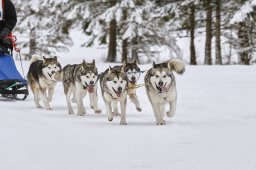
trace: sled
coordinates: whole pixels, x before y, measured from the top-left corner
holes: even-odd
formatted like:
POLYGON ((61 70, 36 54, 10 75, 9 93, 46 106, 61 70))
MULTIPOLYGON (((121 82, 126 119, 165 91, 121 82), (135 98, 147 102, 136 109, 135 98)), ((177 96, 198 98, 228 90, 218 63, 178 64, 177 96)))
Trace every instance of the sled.
POLYGON ((4 54, 0 46, 0 92, 1 96, 6 98, 18 100, 25 100, 27 97, 29 93, 28 90, 28 84, 27 82, 21 75, 18 71, 14 62, 12 55, 4 54))

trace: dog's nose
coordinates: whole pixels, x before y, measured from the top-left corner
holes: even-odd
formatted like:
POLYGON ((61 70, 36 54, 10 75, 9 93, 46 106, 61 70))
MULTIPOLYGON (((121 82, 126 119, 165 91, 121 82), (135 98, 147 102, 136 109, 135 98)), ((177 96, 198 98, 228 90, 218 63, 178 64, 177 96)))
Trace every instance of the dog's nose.
POLYGON ((90 85, 93 85, 94 83, 94 81, 90 81, 90 85))
POLYGON ((133 82, 134 81, 137 79, 134 77, 131 78, 133 82))
POLYGON ((52 74, 56 73, 54 72, 56 71, 52 71, 52 74))
POLYGON ((122 91, 122 87, 118 87, 118 91, 121 92, 122 91))
POLYGON ((158 85, 161 86, 163 86, 163 81, 159 81, 158 85))

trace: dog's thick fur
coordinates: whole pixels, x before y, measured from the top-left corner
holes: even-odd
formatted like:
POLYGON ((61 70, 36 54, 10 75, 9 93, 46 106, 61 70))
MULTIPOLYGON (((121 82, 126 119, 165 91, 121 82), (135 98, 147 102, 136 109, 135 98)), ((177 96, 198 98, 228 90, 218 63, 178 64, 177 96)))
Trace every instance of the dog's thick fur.
POLYGON ((114 115, 118 114, 117 112, 117 108, 118 102, 120 102, 121 110, 121 119, 120 124, 123 125, 127 125, 126 119, 126 115, 127 95, 128 80, 122 66, 121 70, 120 67, 116 67, 112 68, 111 67, 105 71, 102 75, 100 79, 100 82, 102 94, 106 107, 107 114, 108 116, 108 120, 112 122, 114 115), (112 108, 113 106, 114 113, 112 113, 112 108))
POLYGON ((58 61, 56 56, 53 58, 47 58, 43 57, 41 60, 41 57, 35 55, 33 56, 32 57, 31 62, 27 76, 28 82, 34 95, 34 101, 36 105, 36 107, 41 108, 43 108, 42 107, 39 102, 41 99, 43 103, 46 110, 52 110, 50 103, 52 100, 54 89, 57 83, 57 81, 61 81, 61 66, 59 62, 58 61))
POLYGON ((63 69, 63 77, 62 81, 64 88, 64 92, 66 96, 67 105, 69 114, 74 114, 72 107, 70 102, 72 93, 73 93, 73 102, 77 102, 77 114, 78 116, 82 116, 86 114, 86 111, 83 104, 83 99, 86 95, 88 91, 89 93, 90 101, 90 105, 92 109, 94 109, 95 113, 100 113, 101 111, 98 106, 97 86, 98 76, 98 72, 95 64, 95 60, 92 61, 92 63, 87 63, 83 60, 82 64, 66 65, 63 69))
POLYGON ((154 113, 156 120, 157 125, 164 125, 165 123, 164 119, 163 118, 165 114, 165 104, 169 104, 170 109, 166 113, 167 116, 170 117, 174 116, 176 108, 177 97, 176 86, 175 78, 173 72, 174 71, 179 74, 182 74, 185 70, 185 65, 183 61, 179 59, 172 59, 163 63, 157 64, 156 65, 153 61, 153 66, 147 73, 144 79, 145 82, 146 92, 149 99, 153 108, 154 113))

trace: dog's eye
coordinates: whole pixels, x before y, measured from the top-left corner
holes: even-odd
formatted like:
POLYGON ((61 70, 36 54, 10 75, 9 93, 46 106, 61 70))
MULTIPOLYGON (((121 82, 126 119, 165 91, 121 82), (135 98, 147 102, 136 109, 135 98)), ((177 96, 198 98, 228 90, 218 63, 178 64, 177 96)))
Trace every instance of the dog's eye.
POLYGON ((118 82, 116 81, 112 81, 116 84, 118 82))
POLYGON ((156 74, 156 78, 159 78, 158 74, 157 76, 156 74))
POLYGON ((92 77, 95 78, 95 76, 92 77))
POLYGON ((163 78, 166 78, 168 76, 164 75, 163 78))
POLYGON ((51 67, 48 67, 48 69, 51 69, 51 67))
POLYGON ((86 78, 89 78, 89 76, 86 76, 86 78))
POLYGON ((120 82, 123 83, 123 81, 120 82))

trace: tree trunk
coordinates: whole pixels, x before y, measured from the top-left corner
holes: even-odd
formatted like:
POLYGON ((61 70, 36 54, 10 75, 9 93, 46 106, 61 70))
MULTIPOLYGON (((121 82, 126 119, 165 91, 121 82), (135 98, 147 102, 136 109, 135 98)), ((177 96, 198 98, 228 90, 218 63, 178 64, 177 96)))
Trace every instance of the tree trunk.
MULTIPOLYGON (((128 50, 128 39, 123 39, 122 42, 122 62, 127 62, 128 50)), ((125 9, 123 9, 123 22, 125 23, 127 19, 127 12, 129 12, 125 9)))
POLYGON ((113 21, 112 19, 110 23, 109 34, 109 38, 108 51, 107 62, 115 62, 116 58, 116 44, 117 46, 116 41, 116 21, 114 18, 113 21))
POLYGON ((216 26, 215 24, 216 28, 215 36, 216 38, 216 59, 215 63, 221 65, 222 65, 222 61, 221 48, 221 29, 220 24, 221 26, 221 0, 216 0, 216 26))
POLYGON ((190 6, 191 13, 190 14, 190 63, 191 65, 195 65, 197 64, 196 59, 196 54, 194 40, 195 36, 194 38, 195 28, 195 7, 194 3, 191 3, 190 6))
POLYGON ((239 44, 240 50, 239 54, 240 60, 240 64, 249 65, 250 63, 251 58, 249 54, 249 51, 247 50, 249 47, 249 37, 248 32, 247 28, 248 29, 246 25, 246 21, 242 22, 239 23, 238 34, 239 44))
POLYGON ((211 47, 212 31, 212 13, 211 0, 207 0, 206 5, 207 16, 206 17, 206 34, 205 51, 205 59, 204 64, 210 65, 212 64, 211 51, 211 47))
POLYGON ((132 61, 136 61, 134 60, 139 61, 138 58, 138 37, 134 37, 136 38, 133 38, 132 43, 132 50, 131 51, 132 61))
POLYGON ((29 47, 29 56, 28 54, 30 60, 33 54, 34 55, 36 52, 36 28, 32 28, 31 30, 30 28, 30 32, 29 47))

